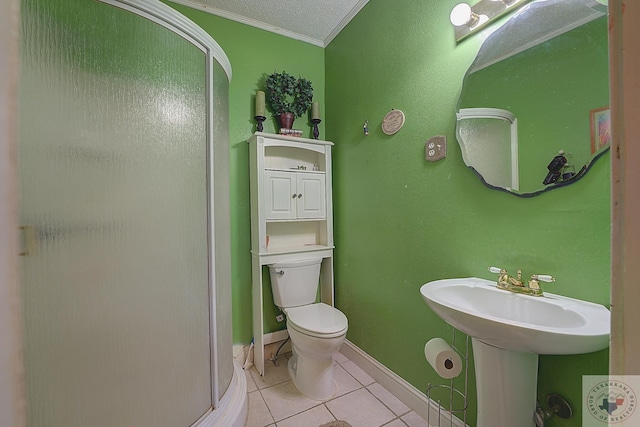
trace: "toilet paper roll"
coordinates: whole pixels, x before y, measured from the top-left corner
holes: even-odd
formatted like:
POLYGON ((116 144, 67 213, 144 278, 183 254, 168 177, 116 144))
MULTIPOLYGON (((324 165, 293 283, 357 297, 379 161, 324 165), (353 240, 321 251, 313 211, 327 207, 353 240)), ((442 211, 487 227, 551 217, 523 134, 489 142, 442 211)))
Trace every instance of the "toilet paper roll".
POLYGON ((449 379, 457 377, 462 372, 462 362, 459 355, 446 341, 441 338, 434 338, 425 343, 424 352, 426 358, 429 363, 440 376, 445 379, 449 379))

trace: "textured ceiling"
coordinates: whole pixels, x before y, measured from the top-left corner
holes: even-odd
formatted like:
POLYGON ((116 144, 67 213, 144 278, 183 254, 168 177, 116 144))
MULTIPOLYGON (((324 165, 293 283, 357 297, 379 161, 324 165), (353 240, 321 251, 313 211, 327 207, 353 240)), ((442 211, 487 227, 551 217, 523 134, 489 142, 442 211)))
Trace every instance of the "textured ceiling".
POLYGON ((486 42, 482 46, 474 63, 469 71, 471 73, 479 70, 578 27, 597 18, 607 15, 607 6, 603 5, 601 0, 548 0, 539 2, 533 2, 526 5, 512 16, 505 24, 496 29, 495 33, 488 37, 486 42))
POLYGON ((173 0, 174 2, 193 7, 215 15, 220 16, 320 46, 324 48, 369 0, 173 0))

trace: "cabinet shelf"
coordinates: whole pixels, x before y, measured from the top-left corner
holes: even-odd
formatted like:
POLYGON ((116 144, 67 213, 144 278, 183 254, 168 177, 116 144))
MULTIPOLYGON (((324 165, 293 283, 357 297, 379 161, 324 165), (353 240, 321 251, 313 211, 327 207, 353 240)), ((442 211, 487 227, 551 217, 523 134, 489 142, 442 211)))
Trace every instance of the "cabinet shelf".
POLYGON ((260 252, 256 254, 260 256, 277 255, 283 254, 302 253, 315 252, 319 251, 330 250, 334 248, 334 246, 314 245, 306 245, 301 247, 299 246, 283 247, 275 249, 268 249, 264 252, 260 252))
POLYGON ((272 218, 268 219, 265 219, 266 224, 273 223, 282 223, 301 222, 316 222, 320 220, 324 220, 324 218, 303 218, 283 219, 272 218))
POLYGON ((265 170, 268 171, 289 172, 307 173, 310 174, 325 174, 325 172, 323 171, 312 170, 308 170, 293 168, 282 168, 270 167, 266 167, 265 170))

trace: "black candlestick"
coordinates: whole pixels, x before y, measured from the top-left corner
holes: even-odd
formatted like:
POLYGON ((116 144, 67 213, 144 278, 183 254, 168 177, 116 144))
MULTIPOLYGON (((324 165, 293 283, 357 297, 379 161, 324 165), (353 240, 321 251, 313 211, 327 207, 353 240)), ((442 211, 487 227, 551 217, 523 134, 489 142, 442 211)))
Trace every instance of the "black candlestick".
POLYGON ((266 119, 266 117, 264 116, 254 116, 254 118, 257 122, 257 129, 255 129, 259 132, 262 132, 263 130, 263 123, 266 119))
POLYGON ((313 135, 314 139, 318 139, 319 135, 318 125, 321 121, 321 119, 317 118, 316 119, 312 119, 311 122, 313 125, 313 135))

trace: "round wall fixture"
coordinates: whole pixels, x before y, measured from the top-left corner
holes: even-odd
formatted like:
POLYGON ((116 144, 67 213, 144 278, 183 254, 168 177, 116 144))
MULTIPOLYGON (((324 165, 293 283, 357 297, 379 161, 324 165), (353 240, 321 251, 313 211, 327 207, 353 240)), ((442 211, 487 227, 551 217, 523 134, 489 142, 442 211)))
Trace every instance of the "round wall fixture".
POLYGON ((386 114, 382 122, 382 130, 385 134, 390 135, 394 134, 400 130, 404 124, 405 120, 405 114, 400 110, 394 109, 386 114))

